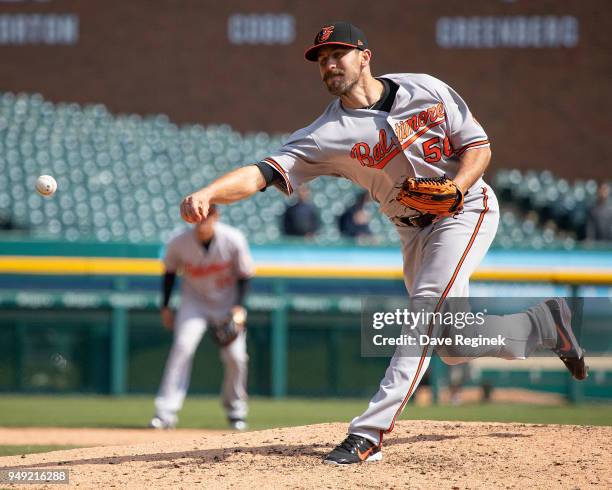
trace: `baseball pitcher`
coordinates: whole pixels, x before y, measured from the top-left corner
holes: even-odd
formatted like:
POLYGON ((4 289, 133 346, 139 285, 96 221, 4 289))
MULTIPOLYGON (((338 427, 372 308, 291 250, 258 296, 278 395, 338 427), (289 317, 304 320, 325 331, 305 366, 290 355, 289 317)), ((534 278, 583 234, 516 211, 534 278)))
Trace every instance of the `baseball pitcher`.
MULTIPOLYGON (((482 178, 491 158, 490 143, 486 133, 457 92, 440 80, 425 74, 399 73, 373 77, 370 68, 372 56, 365 34, 357 27, 345 22, 334 22, 322 27, 304 58, 317 64, 323 84, 335 98, 312 124, 295 132, 280 149, 260 162, 233 171, 185 198, 181 204, 181 214, 186 221, 197 223, 208 215, 210 205, 231 203, 248 197, 272 185, 289 195, 299 185, 322 175, 346 178, 366 189, 381 210, 394 224, 401 239, 405 284, 412 302, 422 298, 435 299, 438 310, 447 297, 468 297, 470 277, 485 255, 494 238, 498 226, 499 212, 495 192, 482 178)), ((377 392, 363 414, 352 420, 346 439, 324 459, 327 464, 349 464, 382 459, 382 435, 391 431, 397 418, 418 385, 428 365, 430 348, 425 346, 417 356, 394 355, 377 392)), ((509 359, 524 359, 540 347, 555 351, 578 380, 587 376, 584 355, 571 330, 567 307, 563 300, 549 300, 524 313, 488 319, 491 326, 499 329, 512 328, 512 344, 490 349, 484 354, 509 359)), ((438 352, 449 364, 470 359, 469 354, 460 352, 438 352)))
POLYGON ((156 412, 149 425, 153 429, 175 428, 188 388, 194 354, 205 332, 210 330, 213 340, 220 346, 220 354, 224 367, 224 378, 222 388, 222 401, 230 426, 237 430, 246 430, 247 402, 247 380, 248 358, 246 348, 246 311, 243 305, 249 279, 255 272, 246 239, 239 230, 218 222, 218 211, 212 205, 205 219, 199 221, 195 226, 177 235, 168 243, 164 259, 163 297, 161 314, 164 327, 174 331, 174 338, 155 403, 156 412), (175 317, 169 307, 173 286, 177 272, 182 272, 182 293, 180 306, 175 317))

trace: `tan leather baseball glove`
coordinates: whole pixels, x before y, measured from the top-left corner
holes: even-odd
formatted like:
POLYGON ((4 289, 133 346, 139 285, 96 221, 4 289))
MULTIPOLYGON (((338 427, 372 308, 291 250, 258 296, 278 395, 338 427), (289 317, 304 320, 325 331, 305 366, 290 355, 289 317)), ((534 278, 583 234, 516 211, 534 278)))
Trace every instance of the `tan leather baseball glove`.
POLYGON ((404 181, 396 198, 402 205, 420 212, 423 214, 430 214, 434 215, 438 218, 457 215, 463 210, 463 194, 454 182, 446 176, 432 178, 409 178, 404 181))
POLYGON ((237 307, 234 311, 223 320, 217 322, 211 321, 211 333, 213 341, 220 346, 224 347, 232 343, 245 328, 246 314, 246 309, 237 307))
POLYGON ((236 322, 230 317, 225 320, 220 322, 211 322, 211 335, 214 342, 223 348, 233 342, 244 328, 244 324, 240 324, 236 322))

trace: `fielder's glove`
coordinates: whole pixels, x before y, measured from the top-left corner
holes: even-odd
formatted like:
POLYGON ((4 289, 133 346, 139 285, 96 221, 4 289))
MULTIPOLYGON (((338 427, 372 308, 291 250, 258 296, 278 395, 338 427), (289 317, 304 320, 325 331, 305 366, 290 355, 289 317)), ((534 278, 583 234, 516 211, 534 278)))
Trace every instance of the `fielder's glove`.
POLYGON ((246 318, 245 314, 234 313, 223 321, 217 322, 211 322, 211 334, 214 342, 221 347, 224 347, 232 343, 245 328, 245 322, 246 318))
POLYGON ((404 181, 396 198, 402 205, 420 212, 423 215, 433 215, 434 220, 449 216, 454 216, 460 213, 463 208, 463 195, 461 191, 453 181, 445 176, 433 178, 409 178, 404 181))

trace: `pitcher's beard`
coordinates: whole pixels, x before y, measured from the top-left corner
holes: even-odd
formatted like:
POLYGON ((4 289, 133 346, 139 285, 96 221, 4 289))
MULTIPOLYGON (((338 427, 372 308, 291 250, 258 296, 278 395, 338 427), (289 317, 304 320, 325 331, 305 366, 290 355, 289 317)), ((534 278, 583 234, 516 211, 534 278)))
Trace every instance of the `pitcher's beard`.
POLYGON ((340 97, 348 93, 357 82, 357 80, 349 81, 343 79, 337 80, 334 79, 330 80, 326 80, 325 82, 328 90, 332 95, 340 97))

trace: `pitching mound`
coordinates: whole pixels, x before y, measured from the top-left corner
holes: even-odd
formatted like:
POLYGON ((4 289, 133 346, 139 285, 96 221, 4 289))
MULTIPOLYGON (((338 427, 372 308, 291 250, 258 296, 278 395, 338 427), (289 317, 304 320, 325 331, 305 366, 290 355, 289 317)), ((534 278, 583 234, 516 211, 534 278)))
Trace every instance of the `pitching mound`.
MULTIPOLYGON (((468 488, 567 488, 612 487, 612 456, 610 449, 611 427, 404 421, 385 440, 383 461, 347 467, 328 466, 321 463, 325 454, 345 436, 346 424, 326 424, 243 433, 203 433, 199 435, 177 431, 172 438, 161 435, 158 441, 151 443, 97 447, 0 458, 1 468, 69 468, 71 485, 86 488, 128 487, 135 488, 254 488, 433 488, 459 489, 468 488)), ((57 490, 60 486, 48 485, 57 490)))
POLYGON ((51 427, 39 428, 35 427, 27 428, 0 428, 0 445, 62 445, 87 446, 131 445, 152 442, 164 442, 174 440, 180 440, 200 438, 212 434, 223 434, 231 431, 193 429, 181 429, 165 431, 157 431, 149 429, 89 428, 57 428, 51 427))

